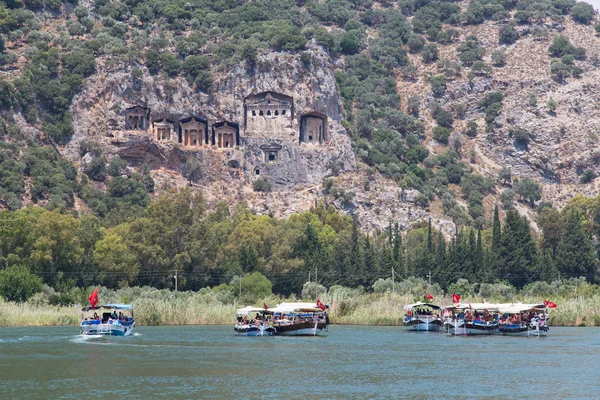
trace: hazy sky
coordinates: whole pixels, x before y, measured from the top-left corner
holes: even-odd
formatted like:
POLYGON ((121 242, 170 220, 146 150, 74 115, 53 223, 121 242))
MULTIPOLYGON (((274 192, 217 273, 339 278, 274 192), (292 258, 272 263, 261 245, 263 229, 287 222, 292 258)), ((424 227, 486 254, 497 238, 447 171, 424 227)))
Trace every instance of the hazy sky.
POLYGON ((600 9, 600 0, 586 0, 584 1, 593 5, 596 10, 600 9))

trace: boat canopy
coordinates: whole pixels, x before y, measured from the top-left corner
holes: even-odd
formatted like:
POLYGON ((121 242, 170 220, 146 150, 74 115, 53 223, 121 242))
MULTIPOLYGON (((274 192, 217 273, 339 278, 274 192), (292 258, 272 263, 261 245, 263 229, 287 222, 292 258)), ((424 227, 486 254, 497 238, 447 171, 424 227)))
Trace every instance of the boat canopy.
POLYGON ((420 309, 424 309, 429 308, 437 310, 441 308, 439 305, 437 305, 429 303, 418 302, 416 303, 403 306, 405 310, 420 309))
POLYGON ((476 311, 498 311, 502 305, 494 303, 460 303, 453 306, 446 307, 446 309, 452 309, 452 308, 464 310, 468 309, 476 311))
POLYGON ((317 307, 315 303, 299 302, 294 303, 283 303, 277 304, 275 308, 270 308, 269 311, 276 313, 292 313, 307 312, 311 313, 318 312, 324 312, 321 308, 317 307))
POLYGON ((251 313, 263 313, 267 311, 263 308, 259 307, 247 306, 244 308, 238 309, 236 312, 237 315, 248 315, 251 313))
POLYGON ((104 304, 102 305, 98 305, 94 307, 86 307, 82 308, 82 311, 86 311, 102 309, 126 310, 130 310, 133 309, 133 306, 129 304, 104 304))
POLYGON ((515 304, 499 304, 499 312, 505 314, 518 314, 526 311, 541 310, 546 308, 543 303, 541 304, 527 304, 517 303, 515 304))

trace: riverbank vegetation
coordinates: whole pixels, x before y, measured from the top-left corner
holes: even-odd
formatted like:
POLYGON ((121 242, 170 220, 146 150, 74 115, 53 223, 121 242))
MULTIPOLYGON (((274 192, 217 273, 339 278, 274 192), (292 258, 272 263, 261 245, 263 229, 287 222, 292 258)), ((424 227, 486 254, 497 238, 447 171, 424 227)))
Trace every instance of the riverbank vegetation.
MULTIPOLYGON (((497 208, 490 229, 477 230, 460 226, 449 240, 428 221, 417 222, 403 234, 396 223, 381 232, 361 233, 357 220, 340 214, 331 206, 321 204, 309 211, 281 219, 266 215, 258 215, 243 202, 232 208, 220 202, 209 210, 201 194, 186 190, 166 192, 137 213, 124 215, 121 223, 88 215, 79 216, 69 212, 51 211, 36 207, 0 212, 0 294, 5 301, 25 303, 21 311, 26 314, 26 305, 37 304, 43 307, 61 307, 85 303, 92 286, 103 285, 100 301, 138 302, 141 324, 215 323, 230 319, 235 305, 260 303, 261 299, 273 304, 281 299, 314 298, 318 296, 332 301, 332 321, 344 323, 397 323, 402 303, 427 292, 437 297, 458 293, 465 299, 501 297, 505 300, 575 299, 562 321, 569 324, 592 324, 596 314, 591 301, 598 295, 597 278, 600 219, 598 198, 577 197, 561 211, 545 206, 537 222, 541 234, 534 234, 527 219, 510 210, 501 221, 497 208), (322 284, 314 293, 306 292, 306 281, 322 284), (431 285, 422 284, 424 277, 430 278, 431 285), (341 293, 353 292, 348 301, 341 293), (382 302, 379 307, 367 308, 375 302, 382 302), (177 282, 179 293, 172 293, 177 282)), ((20 318, 12 313, 8 319, 20 318)))
MULTIPOLYGON (((149 287, 137 287, 117 289, 99 288, 99 297, 103 303, 133 303, 136 321, 141 326, 157 325, 231 324, 236 310, 249 304, 274 306, 281 301, 297 301, 296 297, 285 297, 273 294, 268 289, 268 279, 256 273, 250 283, 247 278, 242 285, 242 296, 239 291, 239 281, 197 291, 174 292, 168 289, 157 289, 149 287)), ((395 283, 390 279, 380 279, 367 291, 363 288, 350 288, 337 285, 327 288, 315 282, 305 282, 300 297, 306 301, 314 301, 317 297, 329 304, 332 324, 379 325, 401 325, 403 317, 403 306, 422 299, 423 293, 427 292, 433 295, 435 304, 451 305, 451 296, 444 295, 438 284, 430 286, 422 279, 412 277, 395 283)), ((462 279, 451 285, 450 291, 463 293, 463 302, 480 302, 485 300, 492 302, 538 302, 546 298, 551 298, 560 305, 550 313, 550 324, 554 326, 600 326, 600 287, 587 282, 582 277, 548 283, 542 282, 532 283, 519 292, 509 284, 475 284, 462 279)), ((75 325, 79 323, 81 315, 81 304, 86 304, 88 294, 93 288, 72 289, 69 293, 73 305, 57 305, 57 298, 65 295, 58 294, 50 287, 44 286, 43 292, 37 294, 24 303, 0 301, 0 326, 38 326, 75 325)))

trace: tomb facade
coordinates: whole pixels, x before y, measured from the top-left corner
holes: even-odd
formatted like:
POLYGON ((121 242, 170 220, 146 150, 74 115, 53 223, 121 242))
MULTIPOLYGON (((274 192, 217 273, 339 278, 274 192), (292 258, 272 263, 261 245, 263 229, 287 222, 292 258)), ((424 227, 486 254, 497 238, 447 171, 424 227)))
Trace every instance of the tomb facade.
POLYGON ((269 163, 277 163, 279 159, 280 153, 279 155, 281 148, 282 150, 282 145, 281 145, 277 143, 270 143, 262 145, 261 144, 260 149, 263 151, 265 158, 264 162, 269 163))
POLYGON ((174 129, 174 125, 172 121, 166 119, 162 119, 157 121, 154 121, 152 125, 153 129, 153 136, 156 141, 169 141, 173 140, 174 129))
POLYGON ((305 143, 320 144, 328 142, 327 125, 327 117, 322 114, 313 112, 305 114, 300 117, 300 128, 299 143, 305 143))
POLYGON ((217 148, 233 148, 239 146, 240 142, 239 133, 239 125, 234 123, 228 122, 219 122, 221 123, 214 124, 213 127, 212 144, 217 146, 217 148))
POLYGON ((190 147, 202 147, 207 141, 208 124, 206 120, 194 117, 189 117, 180 121, 180 142, 183 146, 190 147))
POLYGON ((245 135, 251 137, 262 137, 266 138, 281 137, 288 137, 292 133, 292 127, 294 110, 292 97, 273 92, 263 92, 258 94, 249 96, 245 99, 245 107, 244 111, 245 117, 245 135))
POLYGON ((139 106, 135 106, 125 110, 125 129, 128 130, 144 130, 144 131, 148 129, 148 122, 150 114, 150 109, 146 107, 139 106))

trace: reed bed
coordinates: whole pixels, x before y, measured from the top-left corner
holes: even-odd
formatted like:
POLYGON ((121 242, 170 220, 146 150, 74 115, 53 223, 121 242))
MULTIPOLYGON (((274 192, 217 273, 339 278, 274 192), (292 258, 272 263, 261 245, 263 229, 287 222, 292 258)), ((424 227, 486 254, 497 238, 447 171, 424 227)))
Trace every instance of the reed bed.
POLYGON ((80 322, 81 315, 81 311, 78 307, 72 306, 68 307, 50 306, 41 306, 29 303, 21 303, 5 302, 0 299, 0 326, 10 326, 14 327, 21 326, 56 326, 75 325, 80 322))
MULTIPOLYGON (((123 292, 120 298, 118 292, 106 293, 107 302, 131 302, 134 306, 136 323, 140 326, 157 325, 209 325, 232 324, 235 318, 235 310, 250 304, 240 304, 233 298, 221 299, 212 292, 205 291, 195 292, 174 292, 155 289, 147 292, 139 291, 130 299, 131 292, 123 292)), ((381 326, 400 326, 404 315, 403 306, 417 300, 413 295, 390 293, 365 293, 357 289, 339 288, 331 291, 320 298, 330 305, 330 319, 333 324, 343 324, 381 326)), ((78 325, 81 317, 81 306, 68 306, 64 307, 38 303, 13 303, 0 300, 0 326, 53 326, 78 325)), ((595 294, 590 296, 580 296, 569 298, 560 297, 552 299, 558 304, 557 308, 550 311, 550 326, 600 326, 600 295, 595 294)), ((513 302, 534 303, 543 301, 537 296, 512 296, 508 298, 489 299, 490 302, 513 302)), ((264 304, 272 306, 282 301, 294 301, 294 299, 284 299, 274 296, 250 303, 260 307, 264 304)), ((451 297, 439 297, 434 298, 435 303, 445 305, 451 304, 451 297)), ((465 303, 483 301, 478 297, 467 297, 460 300, 465 303)))

